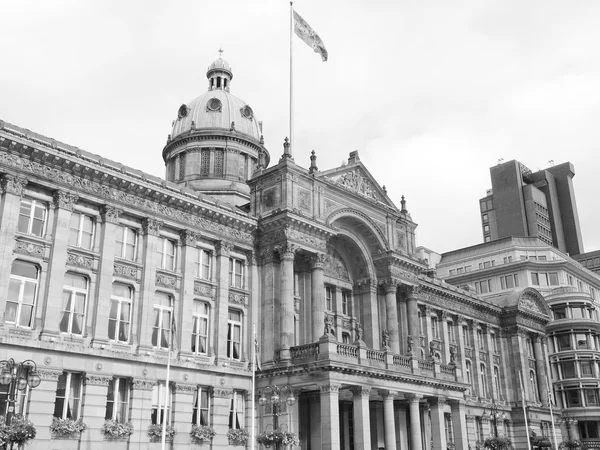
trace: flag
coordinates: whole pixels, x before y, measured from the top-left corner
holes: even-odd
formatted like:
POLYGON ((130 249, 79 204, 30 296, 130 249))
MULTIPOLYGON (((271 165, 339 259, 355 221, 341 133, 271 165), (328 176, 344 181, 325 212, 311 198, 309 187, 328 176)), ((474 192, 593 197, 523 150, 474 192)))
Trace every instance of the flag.
POLYGON ((321 55, 323 62, 327 61, 328 57, 328 53, 320 37, 300 15, 295 11, 293 12, 294 18, 294 30, 295 34, 317 53, 321 55))
POLYGON ((255 367, 259 370, 257 371, 261 371, 260 359, 259 354, 259 345, 256 333, 254 336, 254 341, 255 349, 254 347, 255 359, 254 361, 255 367))

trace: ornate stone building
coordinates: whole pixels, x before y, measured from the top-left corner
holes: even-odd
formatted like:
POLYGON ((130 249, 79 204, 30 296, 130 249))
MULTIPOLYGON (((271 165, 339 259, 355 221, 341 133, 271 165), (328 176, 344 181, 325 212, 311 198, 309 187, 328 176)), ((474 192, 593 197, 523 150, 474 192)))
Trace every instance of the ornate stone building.
MULTIPOLYGON (((299 434, 302 449, 446 449, 449 442, 465 450, 493 434, 495 428, 523 446, 526 435, 514 371, 524 363, 523 335, 542 336, 550 314, 541 294, 530 288, 500 305, 437 279, 415 252, 415 227, 403 198, 398 209, 353 151, 342 167, 319 172, 313 151, 308 170, 295 162, 286 141, 281 158, 272 165, 252 108, 229 92, 233 71, 221 58, 208 68, 209 90, 180 109, 163 154, 166 165, 166 181, 10 124, 0 121, 0 169, 2 184, 0 208, 0 358, 33 359, 43 380, 40 386, 18 395, 17 409, 37 425, 38 435, 31 449, 160 448, 149 442, 148 426, 166 421, 176 427, 173 448, 192 446, 189 433, 194 424, 214 427, 213 448, 229 448, 228 430, 256 428, 256 434, 275 425, 299 434), (252 424, 252 324, 257 324, 260 369, 256 375, 256 399, 275 387, 298 401, 273 407, 256 403, 252 424), (66 440, 49 429, 53 418, 83 419, 88 429, 66 440), (109 441, 101 431, 106 419, 133 423, 133 435, 121 442, 109 441), (174 333, 170 383, 165 385, 170 330, 174 333), (498 419, 488 420, 492 404, 501 411, 498 419)), ((535 373, 546 377, 545 353, 536 346, 535 373)), ((548 414, 542 400, 531 426, 538 431, 548 414)), ((0 393, 1 413, 6 411, 6 389, 0 393)))

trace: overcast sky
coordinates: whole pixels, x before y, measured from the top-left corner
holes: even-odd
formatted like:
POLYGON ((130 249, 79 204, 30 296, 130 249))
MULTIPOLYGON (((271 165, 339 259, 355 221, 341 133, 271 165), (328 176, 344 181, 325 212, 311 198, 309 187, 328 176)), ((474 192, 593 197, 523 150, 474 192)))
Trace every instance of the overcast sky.
MULTIPOLYGON (((585 251, 600 249, 600 210, 596 207, 600 190, 597 181, 600 159, 600 1, 537 1, 297 0, 294 7, 320 35, 330 55, 327 63, 296 37, 294 41, 295 161, 308 168, 310 151, 315 149, 321 171, 340 165, 350 151, 358 150, 362 161, 399 207, 401 194, 406 196, 408 209, 418 226, 418 243, 440 253, 482 242, 478 201, 491 185, 488 169, 500 160, 518 159, 533 171, 570 160, 577 170, 574 180, 585 251)), ((289 1, 281 0, 110 1, 0 0, 0 119, 164 178, 161 152, 179 107, 207 90, 206 71, 221 46, 234 74, 230 92, 246 101, 263 122, 266 145, 274 162, 281 156, 283 138, 288 135, 289 1)))

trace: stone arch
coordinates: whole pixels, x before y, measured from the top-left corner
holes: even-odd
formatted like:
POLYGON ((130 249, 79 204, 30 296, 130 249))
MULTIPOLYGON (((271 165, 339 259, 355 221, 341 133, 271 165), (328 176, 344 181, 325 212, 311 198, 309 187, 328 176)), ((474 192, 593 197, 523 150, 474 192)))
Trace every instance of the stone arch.
POLYGON ((343 229, 347 229, 349 233, 361 239, 366 245, 371 256, 375 256, 382 252, 390 249, 390 247, 384 231, 380 229, 374 221, 364 213, 351 208, 346 208, 335 211, 326 218, 326 223, 343 229))

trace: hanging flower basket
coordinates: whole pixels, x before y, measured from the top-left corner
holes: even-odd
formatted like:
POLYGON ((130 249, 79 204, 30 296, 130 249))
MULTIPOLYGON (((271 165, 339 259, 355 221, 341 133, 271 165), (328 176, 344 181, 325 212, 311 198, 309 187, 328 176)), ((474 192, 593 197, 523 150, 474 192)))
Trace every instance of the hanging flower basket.
POLYGON ((198 444, 202 444, 209 441, 217 434, 212 427, 208 426, 203 426, 193 425, 190 433, 191 437, 192 443, 198 444))
MULTIPOLYGON (((147 432, 149 437, 150 442, 156 443, 162 441, 162 424, 152 424, 148 426, 147 432)), ((177 434, 177 430, 171 425, 166 425, 166 440, 172 441, 174 436, 177 434)))
POLYGON ((265 431, 259 434, 257 438, 257 442, 263 445, 268 448, 272 446, 276 446, 277 444, 281 444, 285 446, 290 445, 299 445, 299 439, 298 435, 292 432, 276 430, 268 430, 270 431, 265 431))
POLYGON ((22 417, 13 417, 10 426, 6 425, 3 417, 0 417, 0 448, 4 448, 9 446, 9 444, 16 444, 19 446, 26 444, 36 437, 36 428, 32 422, 22 417))
POLYGON ((249 438, 249 432, 245 429, 235 429, 231 428, 227 433, 228 443, 234 446, 245 446, 249 438))
POLYGON ((582 450, 585 448, 584 447, 581 441, 577 440, 570 440, 568 441, 564 441, 559 444, 559 450, 582 450))
POLYGON ((497 437, 495 438, 489 438, 484 441, 484 448, 491 450, 514 450, 514 447, 509 439, 502 437, 497 437))

